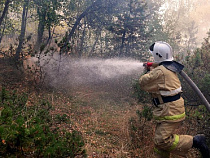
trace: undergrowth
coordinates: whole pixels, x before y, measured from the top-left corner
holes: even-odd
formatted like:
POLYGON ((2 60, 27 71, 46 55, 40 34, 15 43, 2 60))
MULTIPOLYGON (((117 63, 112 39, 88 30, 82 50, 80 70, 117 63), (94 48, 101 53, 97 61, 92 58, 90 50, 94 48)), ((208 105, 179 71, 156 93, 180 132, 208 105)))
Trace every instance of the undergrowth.
POLYGON ((20 94, 14 91, 8 91, 3 87, 0 93, 0 155, 4 157, 78 157, 86 157, 86 152, 84 149, 84 142, 80 132, 73 130, 70 132, 63 129, 62 130, 56 127, 56 124, 64 122, 67 123, 71 123, 67 115, 58 115, 54 118, 50 113, 52 109, 51 104, 47 100, 43 100, 39 101, 36 105, 28 105, 28 97, 26 93, 20 94))

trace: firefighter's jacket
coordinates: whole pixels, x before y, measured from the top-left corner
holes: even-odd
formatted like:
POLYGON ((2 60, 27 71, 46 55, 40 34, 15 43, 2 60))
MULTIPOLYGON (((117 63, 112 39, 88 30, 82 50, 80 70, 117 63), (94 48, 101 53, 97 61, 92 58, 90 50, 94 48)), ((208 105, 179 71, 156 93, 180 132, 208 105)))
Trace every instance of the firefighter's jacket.
POLYGON ((161 104, 154 106, 153 114, 155 119, 159 122, 165 121, 170 122, 177 122, 181 121, 185 119, 185 114, 184 101, 182 97, 180 97, 180 99, 170 102, 164 103, 162 101, 162 96, 173 96, 178 94, 182 92, 181 88, 181 84, 179 79, 176 73, 171 71, 167 69, 162 65, 158 65, 157 67, 140 77, 139 82, 142 90, 144 90, 148 92, 152 95, 153 98, 157 98, 159 99, 161 104))

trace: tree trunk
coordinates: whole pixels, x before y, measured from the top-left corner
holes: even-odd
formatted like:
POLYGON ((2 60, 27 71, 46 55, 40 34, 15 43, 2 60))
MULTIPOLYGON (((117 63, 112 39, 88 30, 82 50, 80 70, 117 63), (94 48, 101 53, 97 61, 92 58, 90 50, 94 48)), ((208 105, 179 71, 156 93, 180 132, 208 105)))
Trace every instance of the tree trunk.
POLYGON ((40 15, 40 17, 38 27, 38 33, 37 40, 35 46, 35 51, 39 51, 40 49, 40 47, 42 42, 44 31, 45 25, 44 21, 45 23, 46 11, 42 13, 37 13, 42 15, 40 15))
POLYGON ((52 37, 51 38, 52 35, 51 30, 51 26, 48 26, 48 38, 46 44, 47 46, 49 42, 52 37))
POLYGON ((56 27, 54 26, 52 30, 52 31, 47 30, 49 31, 49 37, 46 45, 48 45, 48 49, 49 49, 51 42, 52 41, 55 30, 56 27))
MULTIPOLYGON (((88 55, 91 56, 91 55, 94 51, 96 45, 99 39, 99 27, 96 31, 96 38, 91 50, 88 55)), ((100 29, 100 31, 101 31, 101 30, 100 29)))
POLYGON ((2 40, 2 39, 4 35, 4 33, 6 26, 6 20, 3 25, 3 28, 0 34, 0 45, 2 40))
POLYGON ((122 57, 123 53, 124 44, 125 40, 126 31, 124 29, 122 37, 122 43, 121 44, 119 56, 122 57))
POLYGON ((81 58, 83 53, 84 45, 83 47, 84 43, 85 36, 86 30, 86 23, 84 20, 84 28, 82 34, 82 36, 80 42, 80 46, 78 54, 79 52, 78 56, 79 54, 79 58, 81 58))
POLYGON ((1 29, 1 25, 5 16, 7 12, 9 7, 9 3, 12 1, 8 0, 4 2, 6 3, 5 4, 3 12, 1 17, 0 18, 0 27, 1 29))
POLYGON ((19 38, 19 43, 18 47, 16 51, 15 58, 16 61, 18 61, 20 57, 20 53, 22 49, 23 42, 24 42, 26 27, 27 16, 28 10, 29 0, 25 0, 24 3, 22 17, 21 32, 19 38))

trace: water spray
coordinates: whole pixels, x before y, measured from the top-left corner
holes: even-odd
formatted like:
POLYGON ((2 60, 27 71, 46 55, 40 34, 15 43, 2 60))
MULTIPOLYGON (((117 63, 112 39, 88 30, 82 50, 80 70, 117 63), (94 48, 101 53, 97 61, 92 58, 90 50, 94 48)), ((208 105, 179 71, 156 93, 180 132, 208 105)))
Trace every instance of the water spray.
MULTIPOLYGON (((130 58, 113 58, 109 59, 93 58, 84 58, 78 59, 66 57, 58 64, 58 60, 51 60, 49 64, 47 64, 44 70, 47 74, 46 80, 46 84, 56 89, 63 90, 67 92, 75 94, 76 93, 83 93, 81 92, 93 93, 97 95, 102 94, 108 99, 118 98, 119 99, 125 98, 129 98, 132 94, 133 89, 132 89, 134 81, 139 79, 139 77, 144 71, 143 63, 137 60, 130 58), (59 72, 57 71, 59 64, 59 72)), ((56 59, 56 56, 53 57, 56 59)))

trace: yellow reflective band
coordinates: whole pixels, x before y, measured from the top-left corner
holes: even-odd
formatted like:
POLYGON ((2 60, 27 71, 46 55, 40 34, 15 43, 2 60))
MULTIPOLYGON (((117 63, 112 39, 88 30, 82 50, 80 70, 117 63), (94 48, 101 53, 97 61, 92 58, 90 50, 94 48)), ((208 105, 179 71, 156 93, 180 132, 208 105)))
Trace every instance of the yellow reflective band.
POLYGON ((170 116, 154 117, 156 120, 177 120, 185 117, 185 112, 182 114, 170 116))
POLYGON ((164 157, 164 158, 168 158, 170 155, 170 151, 174 150, 177 146, 179 142, 179 136, 175 134, 174 137, 174 142, 173 142, 171 147, 166 151, 165 149, 165 151, 161 150, 159 150, 156 148, 154 148, 154 151, 158 154, 164 157))
POLYGON ((177 146, 177 145, 179 142, 179 136, 178 135, 174 135, 175 138, 173 139, 175 139, 172 145, 169 150, 169 151, 174 150, 177 146))

